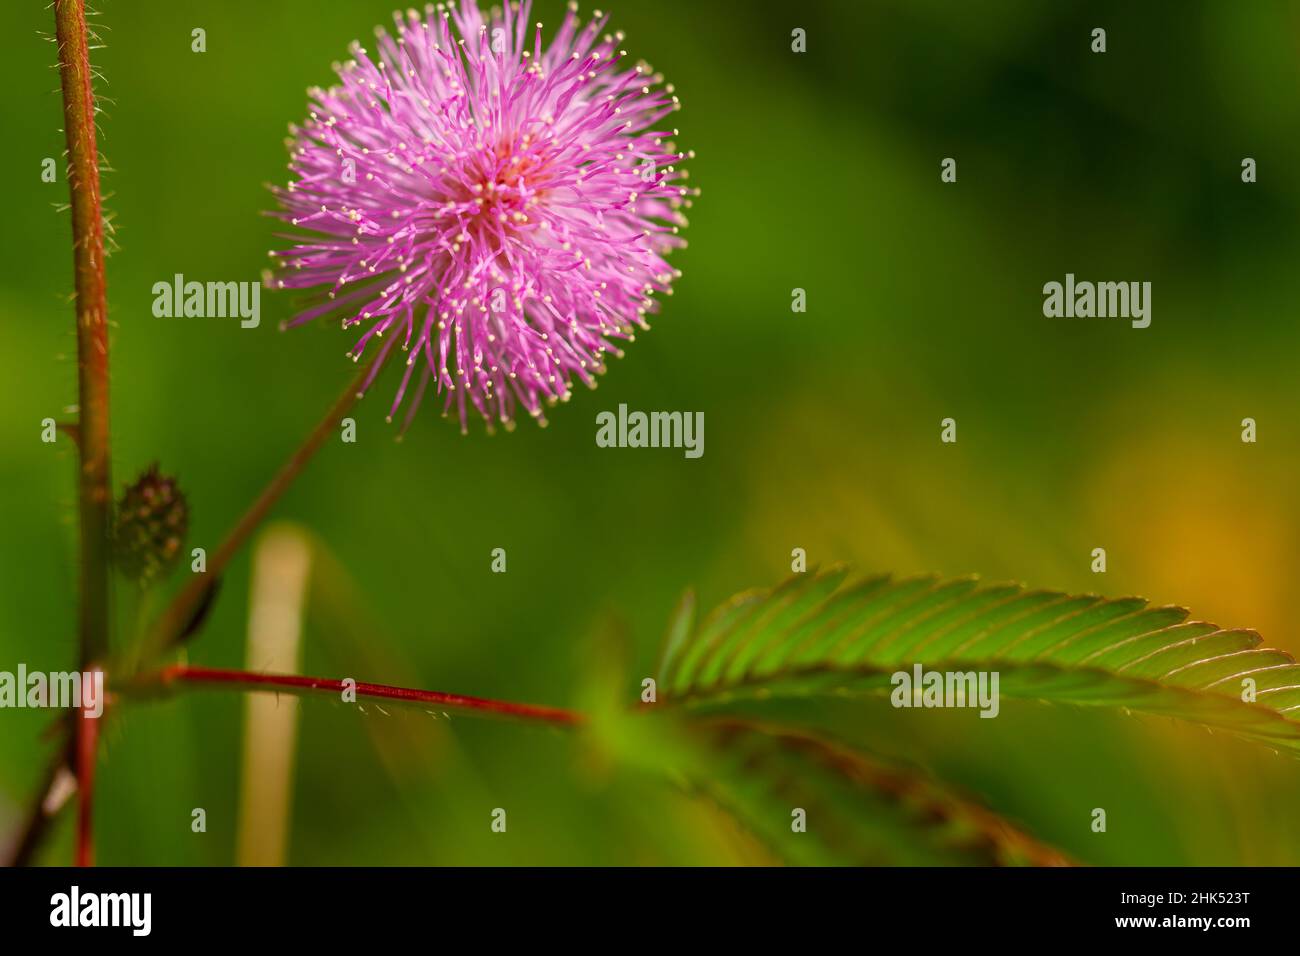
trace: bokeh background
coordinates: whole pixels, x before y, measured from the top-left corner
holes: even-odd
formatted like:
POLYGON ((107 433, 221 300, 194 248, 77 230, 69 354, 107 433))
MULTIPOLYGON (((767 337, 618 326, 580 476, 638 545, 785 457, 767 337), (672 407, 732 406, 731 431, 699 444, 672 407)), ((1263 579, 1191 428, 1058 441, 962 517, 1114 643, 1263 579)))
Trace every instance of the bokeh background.
MULTIPOLYGON (((583 697, 598 634, 626 643, 628 701, 651 670, 673 603, 688 584, 706 605, 788 574, 791 548, 872 571, 939 572, 1182 604, 1224 626, 1255 626, 1272 645, 1300 652, 1294 607, 1300 560, 1297 283, 1300 141, 1296 93, 1300 7, 1293 3, 955 3, 920 0, 791 4, 609 0, 627 49, 667 74, 685 104, 676 117, 698 199, 677 265, 684 274, 662 314, 594 390, 553 411, 549 428, 466 437, 429 402, 402 443, 384 420, 394 373, 357 409, 358 443, 330 442, 276 510, 317 542, 303 671, 568 706, 583 697), (705 454, 596 448, 595 414, 619 405, 705 412, 705 454), (1041 286, 1070 272, 1082 279, 1152 281, 1153 324, 1043 318, 1041 286), (959 443, 940 444, 939 421, 957 419, 959 443), (1108 549, 1108 573, 1090 573, 1091 548, 1108 549), (958 183, 940 183, 941 158, 957 158, 958 183), (490 551, 507 549, 509 573, 490 574, 490 551), (808 53, 790 52, 791 28, 808 31, 808 53), (1245 416, 1258 420, 1258 444, 1239 441, 1245 416), (1089 52, 1094 26, 1107 28, 1108 52, 1089 52), (807 314, 790 313, 792 288, 807 289, 807 314), (1240 182, 1244 156, 1258 160, 1258 183, 1240 182)), ((351 376, 350 334, 331 324, 278 333, 294 299, 264 291, 260 329, 225 319, 154 319, 150 286, 179 272, 192 279, 257 280, 274 242, 267 183, 285 180, 284 134, 350 41, 391 20, 389 0, 165 2, 102 2, 105 187, 120 246, 109 261, 115 485, 155 460, 179 477, 192 505, 191 546, 212 546, 351 376), (190 52, 192 28, 207 30, 207 53, 190 52)), ((755 862, 755 847, 694 800, 594 761, 579 742, 552 732, 502 723, 375 715, 310 701, 302 706, 287 861, 299 864, 755 862), (488 814, 509 807, 510 834, 492 835, 488 814)), ((856 714, 855 732, 956 784, 1078 858, 1097 863, 1300 863, 1300 761, 1167 721, 1005 702, 997 722, 923 711, 903 722, 886 707, 856 714), (1107 835, 1088 829, 1096 806, 1110 808, 1107 835)), ((41 444, 38 423, 76 401, 66 183, 41 183, 40 160, 63 151, 51 12, 42 0, 0 6, 5 62, 0 381, 0 669, 66 670, 75 663, 74 453, 69 443, 41 444)), ((122 712, 108 727, 98 793, 99 860, 114 864, 225 864, 234 861, 243 701, 210 693, 122 712), (207 833, 190 832, 193 807, 207 809, 207 833)), ((48 757, 47 713, 0 712, 0 834, 18 822, 48 757)), ((247 552, 233 566, 191 662, 240 667, 246 641, 250 568, 247 552)), ((70 859, 66 819, 41 858, 70 859)), ((534 16, 554 28, 562 5, 542 2, 534 16)))

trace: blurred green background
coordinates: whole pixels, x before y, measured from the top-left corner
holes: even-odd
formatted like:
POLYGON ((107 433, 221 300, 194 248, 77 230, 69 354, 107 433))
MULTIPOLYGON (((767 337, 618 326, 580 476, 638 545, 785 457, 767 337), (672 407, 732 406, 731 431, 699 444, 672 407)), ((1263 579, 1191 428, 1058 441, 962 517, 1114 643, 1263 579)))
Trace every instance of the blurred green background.
MULTIPOLYGON (((691 584, 705 605, 788 574, 791 548, 870 571, 969 573, 1067 590, 1142 595, 1226 626, 1255 626, 1272 645, 1300 652, 1293 607, 1300 562, 1296 292, 1300 156, 1296 92, 1300 5, 1292 3, 957 3, 917 0, 801 4, 611 0, 612 28, 676 85, 696 201, 674 296, 593 393, 582 390, 542 428, 464 437, 431 399, 402 443, 385 420, 395 369, 357 410, 358 443, 330 442, 275 513, 311 530, 322 551, 305 636, 304 671, 559 705, 577 703, 591 674, 593 635, 614 631, 628 643, 627 701, 651 671, 673 602, 691 584), (1070 271, 1081 279, 1152 281, 1153 324, 1043 318, 1041 286, 1070 271), (624 401, 632 408, 704 411, 705 455, 595 447, 595 415, 624 401), (959 443, 939 443, 939 421, 957 419, 959 443), (1090 573, 1091 548, 1108 549, 1108 573, 1090 573), (957 158, 958 183, 940 183, 941 158, 957 158), (507 549, 509 573, 490 574, 490 551, 507 549), (1108 29, 1108 53, 1088 51, 1094 26, 1108 29), (1240 182, 1244 156, 1258 160, 1259 183, 1240 182), (808 313, 790 313, 792 288, 807 289, 808 313), (790 52, 791 28, 808 31, 808 53, 790 52), (1258 444, 1239 441, 1245 416, 1258 420, 1258 444)), ((392 21, 387 0, 158 2, 102 3, 105 187, 120 246, 109 261, 115 486, 154 460, 179 477, 192 505, 191 545, 211 548, 355 371, 343 354, 356 337, 331 323, 278 333, 295 300, 264 291, 259 329, 221 319, 154 319, 151 284, 171 278, 257 280, 275 243, 266 183, 285 181, 285 125, 304 116, 306 86, 327 83, 348 42, 392 21), (207 30, 207 53, 190 52, 192 28, 207 30)), ((595 761, 579 743, 553 732, 499 723, 369 714, 311 701, 303 703, 288 858, 291 863, 723 863, 759 860, 751 843, 695 801, 595 761), (509 835, 490 833, 489 812, 509 808, 509 835)), ((853 717, 855 734, 941 775, 1076 857, 1095 863, 1300 863, 1300 762, 1166 721, 1005 702, 1000 721, 874 707, 853 717), (1095 806, 1108 807, 1109 833, 1088 830, 1095 806)), ((75 368, 66 182, 41 183, 40 161, 64 150, 48 4, 24 0, 0 7, 7 50, 0 177, 4 190, 0 436, 0 669, 64 670, 75 664, 75 459, 70 443, 41 444, 38 423, 75 402, 75 368)), ((234 856, 243 701, 211 693, 119 713, 108 727, 98 793, 99 859, 108 864, 227 864, 234 856), (190 833, 193 807, 207 809, 207 834, 190 833)), ((17 823, 47 759, 46 713, 0 712, 0 833, 17 823)), ((234 565, 190 661, 221 667, 244 663, 250 566, 247 552, 234 565)), ((66 819, 42 859, 70 859, 66 819)), ((534 13, 551 32, 563 6, 544 2, 534 13)))

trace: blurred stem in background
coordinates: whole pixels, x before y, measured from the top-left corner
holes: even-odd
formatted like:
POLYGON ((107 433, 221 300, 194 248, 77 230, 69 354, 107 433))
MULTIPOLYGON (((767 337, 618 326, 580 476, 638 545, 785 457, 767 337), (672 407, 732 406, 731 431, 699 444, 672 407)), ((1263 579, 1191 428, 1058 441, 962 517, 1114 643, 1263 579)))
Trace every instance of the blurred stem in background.
MULTIPOLYGON (((287 857, 288 827, 300 705, 298 699, 248 695, 245 700, 245 722, 236 854, 237 866, 283 866, 287 857)), ((251 671, 281 670, 296 674, 299 668, 302 629, 312 554, 309 539, 301 529, 288 525, 278 525, 268 529, 257 542, 253 556, 246 667, 251 671)))

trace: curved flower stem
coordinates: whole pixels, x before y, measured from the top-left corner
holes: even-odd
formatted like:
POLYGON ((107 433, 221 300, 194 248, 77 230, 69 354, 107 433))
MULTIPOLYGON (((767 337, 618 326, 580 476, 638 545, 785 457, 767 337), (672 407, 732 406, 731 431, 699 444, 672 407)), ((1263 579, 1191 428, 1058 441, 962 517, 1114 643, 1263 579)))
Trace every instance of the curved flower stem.
POLYGON ((337 428, 342 417, 362 394, 376 371, 379 356, 370 360, 241 517, 208 560, 206 573, 194 576, 172 599, 146 634, 139 658, 147 665, 181 641, 223 571, 252 533, 326 440, 337 428))
POLYGON ((257 691, 306 695, 313 692, 338 698, 347 690, 354 690, 356 697, 422 706, 426 709, 445 708, 482 716, 492 716, 547 723, 558 726, 576 726, 586 720, 582 714, 564 709, 409 688, 358 682, 351 688, 341 679, 262 673, 181 665, 168 665, 153 673, 135 678, 118 689, 128 694, 156 689, 165 690, 184 685, 253 692, 257 691))

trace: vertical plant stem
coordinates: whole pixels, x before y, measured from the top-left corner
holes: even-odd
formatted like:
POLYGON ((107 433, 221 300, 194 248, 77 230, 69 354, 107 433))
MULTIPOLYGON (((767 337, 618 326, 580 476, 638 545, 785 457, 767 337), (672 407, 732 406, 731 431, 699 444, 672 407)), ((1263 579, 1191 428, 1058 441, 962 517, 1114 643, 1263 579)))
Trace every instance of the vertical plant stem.
MULTIPOLYGON (((103 227, 95 121, 95 107, 83 0, 55 0, 54 6, 68 167, 73 240, 79 400, 79 518, 81 545, 79 627, 82 670, 107 657, 109 618, 109 523, 110 517, 109 362, 103 227)), ((90 787, 97 733, 92 721, 75 721, 78 772, 89 775, 80 781, 80 822, 78 830, 78 861, 91 859, 90 787)))
POLYGON ((94 779, 97 754, 99 719, 80 713, 76 722, 78 726, 76 741, 76 774, 78 782, 78 811, 76 837, 75 864, 80 867, 94 866, 93 813, 94 779))
POLYGON ((99 195, 99 154, 95 147, 95 97, 90 84, 90 56, 86 43, 86 18, 83 0, 55 0, 54 18, 59 47, 59 77, 63 90, 63 127, 68 143, 68 187, 72 195, 72 238, 77 310, 77 378, 81 471, 79 492, 81 527, 81 661, 83 666, 103 658, 108 650, 108 549, 109 505, 108 390, 108 312, 104 275, 104 225, 99 195))

